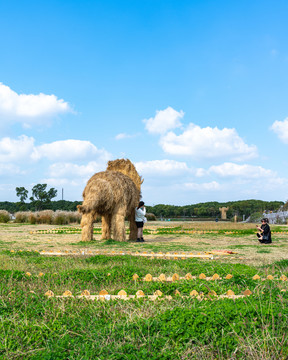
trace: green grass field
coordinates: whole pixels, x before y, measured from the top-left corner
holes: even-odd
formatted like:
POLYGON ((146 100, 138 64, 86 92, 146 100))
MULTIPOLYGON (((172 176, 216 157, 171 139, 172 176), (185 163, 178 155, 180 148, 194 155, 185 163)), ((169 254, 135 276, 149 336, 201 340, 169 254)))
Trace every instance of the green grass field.
MULTIPOLYGON (((44 257, 33 251, 33 244, 47 241, 46 235, 30 234, 30 229, 24 226, 15 228, 18 233, 13 236, 7 236, 12 230, 6 227, 0 238, 1 245, 0 258, 0 359, 180 359, 288 359, 288 282, 279 279, 283 275, 288 276, 288 260, 276 260, 271 255, 275 248, 267 247, 248 248, 247 256, 253 251, 253 257, 270 256, 270 262, 261 265, 257 262, 253 264, 237 257, 232 261, 220 257, 215 260, 187 259, 169 260, 127 256, 60 256, 44 257), (135 295, 138 289, 151 296, 158 289, 164 295, 154 301, 144 298, 125 300, 120 299, 99 301, 76 298, 85 290, 97 295, 103 289, 112 295, 124 290, 130 295, 135 295), (156 278, 162 273, 169 277, 176 273, 182 278, 189 272, 197 279, 170 282, 146 282, 141 279, 149 273, 156 278), (249 296, 235 299, 217 297, 231 290, 238 296, 248 289, 253 293, 249 296), (216 273, 223 279, 212 281, 198 278, 201 273, 210 276, 216 273), (71 291, 74 297, 56 298, 67 290, 71 291), (188 296, 193 289, 201 295, 196 298, 188 296), (48 298, 45 294, 50 289, 56 296, 48 298), (135 273, 140 277, 137 281, 132 278, 135 273), (227 274, 234 275, 230 280, 225 278, 227 274), (252 280, 257 273, 261 280, 252 280), (272 275, 274 280, 268 280, 267 275, 272 275), (166 299, 165 295, 171 295, 171 299, 166 299), (25 246, 20 242, 25 238, 25 246), (177 289, 180 295, 174 295, 177 289), (217 296, 211 295, 214 290, 217 296)), ((156 235, 161 239, 155 243, 147 237, 146 245, 152 251, 165 250, 167 245, 173 245, 165 233, 156 235)), ((125 249, 134 248, 135 244, 108 242, 92 241, 89 247, 94 248, 114 247, 125 249)), ((194 245, 207 250, 211 248, 209 234, 199 234, 194 245)), ((248 234, 240 234, 242 245, 251 245, 248 234)), ((280 233, 278 243, 275 235, 274 247, 285 245, 285 239, 280 233)), ((57 235, 57 240, 50 246, 61 248, 61 239, 66 233, 57 235)), ((213 234, 213 241, 218 238, 223 249, 222 234, 213 234)), ((178 249, 186 244, 180 242, 182 234, 177 234, 181 237, 174 244, 178 249)), ((75 235, 71 234, 62 247, 70 243, 75 235)), ((225 248, 231 246, 229 236, 225 248)))

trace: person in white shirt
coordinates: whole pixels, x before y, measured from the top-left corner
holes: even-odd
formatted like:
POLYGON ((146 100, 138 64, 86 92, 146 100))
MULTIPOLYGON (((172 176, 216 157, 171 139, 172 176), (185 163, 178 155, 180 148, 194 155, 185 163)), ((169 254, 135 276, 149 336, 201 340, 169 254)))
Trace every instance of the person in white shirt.
POLYGON ((137 234, 137 242, 144 242, 143 235, 143 231, 144 223, 148 221, 147 220, 145 216, 146 214, 146 209, 144 206, 144 202, 142 201, 140 201, 138 207, 135 208, 135 220, 138 231, 137 234))

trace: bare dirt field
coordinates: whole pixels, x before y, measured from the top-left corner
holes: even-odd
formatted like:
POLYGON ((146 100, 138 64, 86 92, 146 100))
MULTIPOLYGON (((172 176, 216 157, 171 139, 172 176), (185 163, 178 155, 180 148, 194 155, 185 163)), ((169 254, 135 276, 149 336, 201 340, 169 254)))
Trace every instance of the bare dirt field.
MULTIPOLYGON (((42 233, 38 232, 42 230, 51 230, 57 227, 45 224, 39 225, 15 224, 4 224, 0 225, 0 250, 34 250, 38 251, 45 250, 61 251, 68 250, 94 250, 101 249, 118 251, 122 250, 137 251, 157 251, 166 252, 170 251, 201 253, 217 250, 228 250, 234 252, 234 254, 223 256, 215 256, 225 262, 234 262, 255 265, 263 265, 271 263, 275 261, 288 258, 288 226, 271 226, 272 232, 272 244, 266 245, 259 243, 256 237, 256 231, 255 224, 251 224, 223 222, 157 222, 148 222, 146 229, 154 231, 158 229, 158 233, 145 235, 145 243, 128 242, 104 241, 100 241, 100 234, 95 234, 93 241, 85 243, 81 241, 81 234, 72 232, 75 227, 79 229, 80 225, 68 226, 72 233, 66 232, 64 234, 42 233), (191 230, 192 232, 188 234, 181 234, 181 229, 191 230), (159 229, 167 230, 171 229, 171 233, 160 233, 159 229)), ((95 228, 99 228, 101 224, 95 224, 95 228)))

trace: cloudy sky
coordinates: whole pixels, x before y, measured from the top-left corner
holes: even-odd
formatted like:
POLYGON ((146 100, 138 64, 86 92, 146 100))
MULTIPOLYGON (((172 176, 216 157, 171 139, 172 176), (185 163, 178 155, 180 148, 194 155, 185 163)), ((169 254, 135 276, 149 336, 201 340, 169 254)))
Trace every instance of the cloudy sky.
POLYGON ((17 201, 15 187, 23 186, 30 190, 36 183, 45 183, 58 190, 58 201, 63 187, 65 200, 80 200, 87 180, 96 172, 105 170, 107 160, 125 157, 131 159, 144 179, 143 198, 150 205, 161 203, 182 205, 208 201, 224 201, 246 199, 277 200, 287 201, 288 197, 288 44, 287 1, 257 0, 253 1, 203 0, 96 0, 0 1, 0 201, 17 201))

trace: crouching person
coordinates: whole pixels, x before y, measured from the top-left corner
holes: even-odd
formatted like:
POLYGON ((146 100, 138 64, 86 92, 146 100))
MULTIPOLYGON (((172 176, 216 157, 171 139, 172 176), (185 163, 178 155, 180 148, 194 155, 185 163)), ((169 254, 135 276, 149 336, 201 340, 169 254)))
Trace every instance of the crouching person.
POLYGON ((261 221, 261 227, 257 225, 256 226, 259 231, 256 235, 257 235, 259 242, 262 243, 267 244, 272 243, 270 226, 268 224, 268 220, 267 218, 263 218, 261 221))

